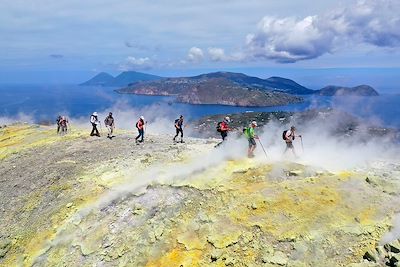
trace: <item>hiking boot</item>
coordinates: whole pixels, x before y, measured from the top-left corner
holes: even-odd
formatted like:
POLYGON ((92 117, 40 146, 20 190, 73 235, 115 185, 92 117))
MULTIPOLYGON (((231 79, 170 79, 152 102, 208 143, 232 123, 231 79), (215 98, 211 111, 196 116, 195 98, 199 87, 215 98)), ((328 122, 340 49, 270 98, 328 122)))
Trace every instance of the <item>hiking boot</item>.
POLYGON ((180 143, 185 143, 185 141, 181 140, 180 143))

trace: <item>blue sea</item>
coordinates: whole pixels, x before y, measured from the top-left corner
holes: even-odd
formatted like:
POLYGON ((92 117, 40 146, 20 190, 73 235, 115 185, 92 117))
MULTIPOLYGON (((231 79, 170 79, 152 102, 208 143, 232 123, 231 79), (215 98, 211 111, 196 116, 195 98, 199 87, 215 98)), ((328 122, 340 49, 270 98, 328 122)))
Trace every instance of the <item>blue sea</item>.
POLYGON ((33 118, 33 122, 54 121, 57 114, 67 114, 71 117, 87 117, 94 111, 104 111, 114 109, 120 105, 138 110, 147 109, 152 106, 154 111, 165 109, 176 113, 176 115, 183 114, 189 119, 196 119, 206 115, 233 113, 251 111, 303 111, 308 109, 325 108, 331 107, 348 112, 358 117, 386 127, 400 128, 400 107, 400 95, 382 95, 378 97, 337 97, 303 96, 306 102, 299 104, 294 104, 283 106, 254 108, 250 107, 236 107, 220 105, 193 105, 174 102, 174 97, 130 95, 126 94, 119 94, 113 91, 117 88, 91 87, 85 87, 74 85, 0 85, 0 117, 15 118, 22 114, 33 118), (154 106, 159 107, 154 110, 154 106))

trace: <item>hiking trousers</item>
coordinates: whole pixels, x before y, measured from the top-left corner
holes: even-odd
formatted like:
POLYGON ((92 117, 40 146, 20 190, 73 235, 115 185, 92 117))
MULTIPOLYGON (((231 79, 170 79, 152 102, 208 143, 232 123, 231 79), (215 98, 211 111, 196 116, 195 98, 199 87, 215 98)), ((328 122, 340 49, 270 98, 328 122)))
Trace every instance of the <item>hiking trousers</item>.
POLYGON ((96 123, 92 123, 92 130, 90 135, 93 136, 95 135, 100 136, 99 132, 97 128, 97 124, 96 123))
POLYGON ((181 135, 181 139, 183 139, 183 129, 181 128, 176 128, 176 134, 174 138, 175 140, 176 136, 177 138, 180 132, 181 135))
POLYGON ((112 136, 114 127, 110 125, 106 125, 108 132, 108 136, 112 136))
POLYGON ((137 140, 140 138, 141 138, 140 142, 143 142, 144 136, 144 129, 138 129, 138 133, 139 133, 137 137, 134 139, 137 140))
POLYGON ((227 131, 221 131, 221 136, 223 141, 226 139, 228 135, 227 131))

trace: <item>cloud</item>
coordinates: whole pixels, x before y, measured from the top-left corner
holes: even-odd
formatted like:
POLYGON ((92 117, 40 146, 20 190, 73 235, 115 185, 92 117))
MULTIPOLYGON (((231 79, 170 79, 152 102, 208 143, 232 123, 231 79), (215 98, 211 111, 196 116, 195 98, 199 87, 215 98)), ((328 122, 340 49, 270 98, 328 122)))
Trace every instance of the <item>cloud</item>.
POLYGON ((209 48, 208 51, 210 57, 212 61, 225 61, 227 57, 225 54, 225 53, 224 49, 220 48, 209 48))
POLYGON ((48 56, 54 59, 60 59, 64 58, 64 55, 58 54, 51 54, 48 56))
POLYGON ((239 61, 243 60, 243 54, 239 53, 232 54, 228 55, 226 54, 224 49, 215 47, 213 47, 208 49, 208 54, 210 58, 210 60, 215 62, 224 61, 224 62, 231 61, 239 61))
POLYGON ((126 47, 131 48, 133 48, 141 50, 147 50, 147 47, 144 45, 134 42, 129 41, 125 41, 124 43, 126 47))
POLYGON ((369 0, 365 1, 358 1, 354 6, 350 6, 346 8, 338 9, 320 15, 310 16, 300 19, 292 17, 281 18, 266 16, 258 23, 257 32, 247 35, 244 51, 248 60, 261 59, 267 59, 282 63, 287 63, 316 58, 328 53, 333 53, 337 50, 346 46, 354 46, 366 44, 378 47, 400 47, 400 19, 397 14, 400 9, 400 3, 393 0, 380 0, 376 1, 369 0))
POLYGON ((135 70, 145 70, 150 69, 156 64, 153 60, 148 57, 144 57, 138 58, 132 56, 128 56, 120 65, 119 63, 118 69, 122 71, 135 70))
POLYGON ((191 49, 190 47, 187 57, 190 62, 196 62, 196 63, 200 62, 204 59, 204 55, 203 50, 197 47, 192 47, 191 49))

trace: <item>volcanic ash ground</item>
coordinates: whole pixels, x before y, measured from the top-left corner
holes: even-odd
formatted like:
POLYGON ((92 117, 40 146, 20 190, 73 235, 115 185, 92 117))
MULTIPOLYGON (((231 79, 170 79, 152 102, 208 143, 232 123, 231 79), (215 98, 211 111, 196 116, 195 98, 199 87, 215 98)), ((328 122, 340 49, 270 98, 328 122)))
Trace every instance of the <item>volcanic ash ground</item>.
POLYGON ((262 154, 253 159, 227 155, 221 152, 228 147, 213 149, 218 140, 189 139, 183 144, 172 144, 172 136, 146 136, 145 144, 135 145, 132 132, 121 132, 113 139, 89 137, 87 132, 77 129, 64 136, 57 136, 53 128, 25 125, 15 125, 0 129, 0 266, 285 266, 381 266, 386 263, 395 267, 400 257, 400 244, 396 235, 396 217, 399 212, 400 164, 397 160, 373 162, 367 167, 336 171, 294 162, 268 161, 262 154))

